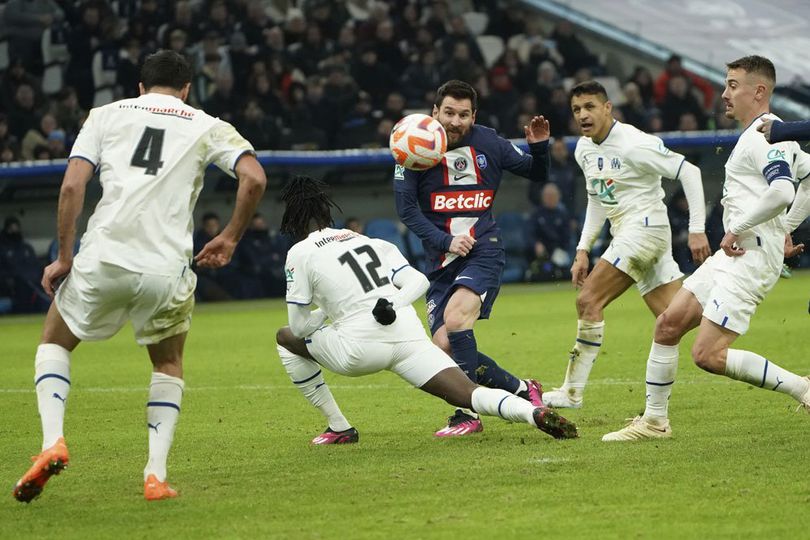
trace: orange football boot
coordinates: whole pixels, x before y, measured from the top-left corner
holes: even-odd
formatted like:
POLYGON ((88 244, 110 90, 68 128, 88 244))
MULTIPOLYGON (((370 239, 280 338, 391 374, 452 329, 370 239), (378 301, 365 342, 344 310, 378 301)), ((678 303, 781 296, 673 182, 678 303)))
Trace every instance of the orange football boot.
POLYGON ((150 474, 144 483, 144 496, 146 500, 159 500, 177 497, 178 495, 177 491, 170 487, 167 481, 160 482, 154 474, 150 474))
POLYGON ((67 467, 69 460, 69 454, 64 440, 61 436, 54 445, 31 458, 34 463, 25 474, 17 483, 13 491, 13 495, 18 501, 29 503, 42 492, 47 481, 54 475, 58 474, 67 467))

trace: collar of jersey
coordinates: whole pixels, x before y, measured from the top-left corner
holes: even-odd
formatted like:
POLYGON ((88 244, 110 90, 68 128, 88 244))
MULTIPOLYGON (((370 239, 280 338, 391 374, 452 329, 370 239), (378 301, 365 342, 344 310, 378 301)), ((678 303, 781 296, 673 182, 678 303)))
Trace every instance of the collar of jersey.
POLYGON ((763 116, 771 113, 769 110, 768 112, 764 112, 754 118, 749 124, 743 131, 747 131, 757 120, 763 116))
POLYGON ((167 94, 158 93, 147 93, 140 96, 140 98, 149 99, 162 100, 179 102, 184 105, 184 102, 180 98, 167 94))
POLYGON ((617 119, 613 119, 613 123, 610 128, 604 139, 599 143, 594 142, 592 138, 591 137, 592 142, 598 146, 601 146, 608 139, 614 128, 618 123, 617 119))

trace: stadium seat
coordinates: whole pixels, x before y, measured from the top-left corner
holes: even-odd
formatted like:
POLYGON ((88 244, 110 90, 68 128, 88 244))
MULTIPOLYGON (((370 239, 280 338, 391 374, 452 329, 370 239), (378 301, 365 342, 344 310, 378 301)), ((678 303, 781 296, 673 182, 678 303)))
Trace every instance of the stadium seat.
POLYGON ((476 37, 476 41, 484 58, 486 68, 489 69, 500 57, 504 51, 505 46, 502 38, 495 35, 480 35, 476 37))
POLYGON ((528 264, 526 257, 528 246, 528 238, 525 217, 518 212, 506 212, 497 216, 496 220, 501 230, 503 245, 506 252, 506 264, 502 278, 505 283, 519 282, 524 280, 528 264))
POLYGON ((483 12, 466 12, 461 14, 466 26, 473 36, 478 36, 483 34, 487 27, 489 22, 489 16, 483 12))
POLYGON ((42 89, 45 94, 53 94, 60 91, 63 87, 63 78, 65 66, 70 61, 70 54, 67 45, 67 28, 60 26, 45 29, 42 36, 41 47, 44 69, 42 84, 42 89))
POLYGON ((384 218, 373 219, 367 222, 364 233, 371 238, 378 238, 389 242, 395 245, 404 256, 407 253, 405 243, 397 225, 394 221, 384 218))

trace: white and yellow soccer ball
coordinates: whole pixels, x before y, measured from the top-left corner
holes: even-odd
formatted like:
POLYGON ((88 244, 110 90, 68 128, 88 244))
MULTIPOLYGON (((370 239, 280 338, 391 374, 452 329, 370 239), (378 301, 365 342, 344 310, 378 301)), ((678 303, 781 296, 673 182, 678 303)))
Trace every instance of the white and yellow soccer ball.
POLYGON ((442 159, 447 149, 447 135, 442 125, 435 119, 425 114, 415 113, 403 117, 392 129, 389 140, 389 148, 397 164, 411 170, 422 171, 437 165, 442 159))

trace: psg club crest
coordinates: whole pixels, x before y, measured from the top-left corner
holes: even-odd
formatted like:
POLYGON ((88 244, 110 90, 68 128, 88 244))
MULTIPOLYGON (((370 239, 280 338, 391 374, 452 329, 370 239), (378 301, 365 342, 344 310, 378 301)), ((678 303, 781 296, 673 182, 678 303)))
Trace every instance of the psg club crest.
POLYGON ((487 160, 485 155, 483 154, 478 154, 476 157, 476 162, 479 169, 486 169, 487 165, 487 160))
POLYGON ((458 171, 462 171, 466 169, 467 167, 467 162, 465 158, 463 157, 458 157, 454 162, 453 167, 458 171))

